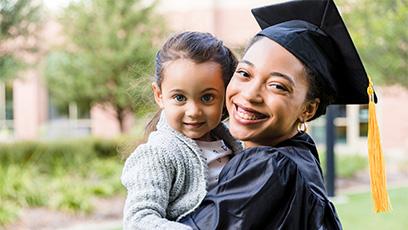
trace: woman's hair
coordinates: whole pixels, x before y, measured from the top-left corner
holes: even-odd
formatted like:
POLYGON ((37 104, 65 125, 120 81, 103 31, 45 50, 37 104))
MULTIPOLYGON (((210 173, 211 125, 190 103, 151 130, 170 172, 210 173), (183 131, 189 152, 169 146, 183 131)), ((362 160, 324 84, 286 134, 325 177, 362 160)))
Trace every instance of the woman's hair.
POLYGON ((319 97, 320 101, 320 102, 316 111, 313 117, 307 121, 315 120, 313 119, 315 119, 326 113, 326 109, 328 105, 329 105, 334 101, 335 97, 335 92, 332 88, 324 78, 314 71, 313 71, 308 67, 304 65, 305 70, 305 74, 309 83, 309 89, 307 93, 306 98, 308 100, 313 100, 319 97))
MULTIPOLYGON (((304 67, 306 77, 309 84, 309 88, 306 96, 306 100, 313 100, 319 97, 320 101, 316 112, 312 118, 307 121, 313 120, 326 113, 327 106, 333 102, 335 98, 335 91, 329 85, 327 81, 318 73, 314 71, 308 67, 301 61, 304 67)), ((244 55, 248 50, 248 49, 258 41, 266 37, 258 35, 251 39, 249 43, 244 51, 244 55)))
MULTIPOLYGON (((187 31, 175 34, 168 39, 157 53, 155 60, 155 72, 154 81, 160 89, 164 78, 163 73, 168 63, 179 59, 188 59, 198 64, 206 62, 213 62, 219 64, 221 68, 224 87, 226 88, 236 68, 238 62, 237 59, 230 49, 224 45, 222 41, 209 33, 187 31)), ((147 125, 146 128, 145 135, 148 136, 152 131, 156 130, 156 127, 161 111, 158 111, 147 125)), ((228 115, 224 106, 222 119, 225 119, 228 115)))

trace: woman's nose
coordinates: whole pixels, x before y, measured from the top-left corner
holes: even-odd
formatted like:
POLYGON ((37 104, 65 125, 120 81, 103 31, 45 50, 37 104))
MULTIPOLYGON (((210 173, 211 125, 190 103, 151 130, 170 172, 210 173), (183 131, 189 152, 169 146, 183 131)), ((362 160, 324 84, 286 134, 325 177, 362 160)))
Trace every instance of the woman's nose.
POLYGON ((263 99, 261 95, 262 87, 262 86, 261 82, 253 81, 248 84, 245 85, 241 90, 241 94, 248 102, 257 103, 262 103, 263 101, 263 99))

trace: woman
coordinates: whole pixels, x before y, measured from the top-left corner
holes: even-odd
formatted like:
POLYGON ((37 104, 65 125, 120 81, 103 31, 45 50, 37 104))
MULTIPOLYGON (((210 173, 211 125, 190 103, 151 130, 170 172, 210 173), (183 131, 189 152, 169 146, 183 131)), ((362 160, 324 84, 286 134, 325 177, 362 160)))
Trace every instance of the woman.
POLYGON ((332 0, 321 1, 293 1, 252 10, 263 30, 250 43, 228 86, 226 94, 226 103, 230 118, 229 125, 231 134, 244 142, 246 149, 231 160, 221 172, 219 184, 209 192, 198 210, 181 221, 195 229, 342 229, 334 207, 326 195, 317 151, 314 142, 306 132, 306 122, 316 118, 325 113, 327 105, 332 103, 345 104, 367 103, 369 99, 366 92, 368 84, 367 76, 345 26, 332 0))

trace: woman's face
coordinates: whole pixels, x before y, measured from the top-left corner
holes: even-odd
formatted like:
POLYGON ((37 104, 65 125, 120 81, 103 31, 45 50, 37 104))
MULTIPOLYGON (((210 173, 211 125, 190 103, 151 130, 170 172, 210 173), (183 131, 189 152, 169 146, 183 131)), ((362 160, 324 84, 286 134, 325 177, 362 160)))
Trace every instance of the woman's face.
POLYGON ((303 64, 294 56, 277 43, 267 38, 262 38, 249 48, 239 64, 236 71, 227 88, 226 97, 226 103, 228 111, 230 115, 230 130, 233 136, 238 139, 244 141, 246 147, 258 146, 262 145, 267 146, 273 146, 282 141, 292 137, 297 133, 297 122, 309 119, 314 113, 317 107, 316 103, 306 102, 305 98, 308 90, 308 85, 303 64))

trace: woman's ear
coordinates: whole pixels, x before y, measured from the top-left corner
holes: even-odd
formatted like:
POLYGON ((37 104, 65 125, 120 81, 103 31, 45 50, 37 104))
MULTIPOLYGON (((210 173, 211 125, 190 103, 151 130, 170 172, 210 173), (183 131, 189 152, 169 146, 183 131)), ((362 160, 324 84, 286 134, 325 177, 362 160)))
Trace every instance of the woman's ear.
POLYGON ((160 108, 163 109, 163 104, 162 93, 160 89, 160 88, 157 83, 153 82, 152 85, 152 90, 154 94, 154 97, 155 101, 160 108))
POLYGON ((320 103, 320 99, 318 98, 316 98, 310 101, 307 101, 303 112, 302 112, 300 120, 305 122, 311 119, 315 114, 317 110, 320 103))

